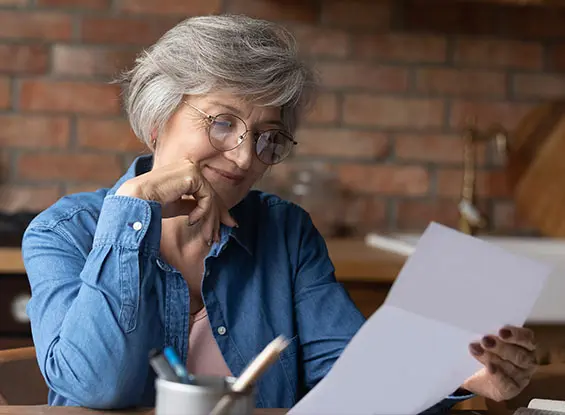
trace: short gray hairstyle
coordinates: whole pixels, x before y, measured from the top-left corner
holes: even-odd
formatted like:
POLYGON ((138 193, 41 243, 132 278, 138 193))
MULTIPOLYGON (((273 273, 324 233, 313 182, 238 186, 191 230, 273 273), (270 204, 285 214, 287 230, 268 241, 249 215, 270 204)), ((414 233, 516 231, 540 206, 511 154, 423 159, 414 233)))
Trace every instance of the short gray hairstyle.
POLYGON ((119 80, 123 85, 123 94, 125 109, 134 133, 149 146, 153 131, 159 133, 182 102, 184 95, 200 95, 216 91, 226 91, 259 105, 281 107, 282 121, 290 132, 294 133, 298 125, 303 111, 307 110, 313 101, 317 83, 317 75, 299 56, 296 41, 288 30, 273 22, 236 15, 214 15, 188 18, 169 30, 152 46, 139 55, 132 69, 125 72, 119 80))

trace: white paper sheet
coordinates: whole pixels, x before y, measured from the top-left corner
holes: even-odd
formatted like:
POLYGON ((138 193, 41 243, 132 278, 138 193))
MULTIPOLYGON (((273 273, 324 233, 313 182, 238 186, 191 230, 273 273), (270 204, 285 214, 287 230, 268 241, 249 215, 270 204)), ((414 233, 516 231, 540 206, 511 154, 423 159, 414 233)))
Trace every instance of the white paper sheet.
POLYGON ((457 389, 464 381, 482 367, 468 352, 468 343, 479 340, 484 334, 495 333, 505 324, 520 326, 524 324, 551 271, 550 266, 505 251, 488 243, 432 222, 420 239, 415 250, 404 266, 385 301, 353 338, 328 375, 290 411, 290 415, 340 414, 363 415, 386 414, 418 414, 441 400, 457 389))

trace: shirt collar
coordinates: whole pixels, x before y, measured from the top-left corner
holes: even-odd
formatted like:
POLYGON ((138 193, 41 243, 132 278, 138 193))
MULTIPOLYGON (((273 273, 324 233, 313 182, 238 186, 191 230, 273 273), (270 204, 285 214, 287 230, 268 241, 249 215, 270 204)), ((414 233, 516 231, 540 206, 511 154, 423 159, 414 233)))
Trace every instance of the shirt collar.
MULTIPOLYGON (((232 228, 222 225, 228 235, 233 237, 251 256, 254 251, 254 236, 257 223, 254 219, 257 215, 253 214, 255 208, 248 195, 231 209, 230 213, 234 218, 240 227, 232 228)), ((153 155, 143 155, 136 158, 125 173, 114 185, 108 192, 108 195, 114 195, 122 184, 128 180, 150 171, 153 165, 153 155)))

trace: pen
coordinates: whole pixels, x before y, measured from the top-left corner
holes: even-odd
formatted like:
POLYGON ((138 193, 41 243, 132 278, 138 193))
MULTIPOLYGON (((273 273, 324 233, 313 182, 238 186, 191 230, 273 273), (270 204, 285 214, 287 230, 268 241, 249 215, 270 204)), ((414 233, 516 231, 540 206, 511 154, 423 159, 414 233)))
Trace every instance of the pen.
POLYGON ((150 364, 156 373, 159 378, 169 381, 180 382, 179 378, 160 350, 152 349, 149 354, 149 360, 150 364))
POLYGON ((177 354, 172 347, 168 346, 164 350, 164 355, 170 366, 174 372, 181 382, 186 383, 193 383, 194 377, 188 373, 177 354))

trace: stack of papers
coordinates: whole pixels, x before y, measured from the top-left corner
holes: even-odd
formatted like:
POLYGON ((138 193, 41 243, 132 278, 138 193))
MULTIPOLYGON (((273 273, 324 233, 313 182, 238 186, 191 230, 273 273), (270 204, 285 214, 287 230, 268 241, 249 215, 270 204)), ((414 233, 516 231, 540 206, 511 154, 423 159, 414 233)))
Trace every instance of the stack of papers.
POLYGON ((368 320, 351 341, 326 377, 289 411, 289 415, 336 414, 370 415, 375 414, 419 414, 455 391, 464 381, 482 367, 470 353, 468 347, 471 342, 479 341, 484 334, 496 334, 503 325, 523 326, 551 271, 551 266, 506 251, 486 242, 432 222, 420 238, 413 253, 406 262, 383 304, 368 320))

